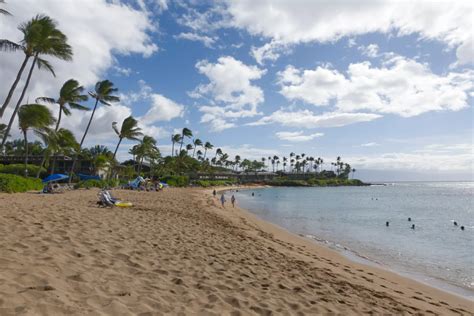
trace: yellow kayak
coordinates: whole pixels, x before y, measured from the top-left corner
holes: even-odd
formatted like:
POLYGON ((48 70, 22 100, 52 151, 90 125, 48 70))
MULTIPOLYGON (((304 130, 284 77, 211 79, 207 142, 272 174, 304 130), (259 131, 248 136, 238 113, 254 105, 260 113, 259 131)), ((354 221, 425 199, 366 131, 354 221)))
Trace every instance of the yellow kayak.
POLYGON ((125 202, 119 201, 120 202, 116 202, 115 205, 115 206, 122 207, 129 207, 133 206, 133 204, 129 202, 125 202))

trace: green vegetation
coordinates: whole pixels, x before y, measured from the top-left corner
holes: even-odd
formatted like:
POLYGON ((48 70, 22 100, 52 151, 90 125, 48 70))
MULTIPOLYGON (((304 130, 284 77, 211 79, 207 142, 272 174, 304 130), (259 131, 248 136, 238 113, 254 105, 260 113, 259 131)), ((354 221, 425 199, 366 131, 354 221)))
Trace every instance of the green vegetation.
POLYGON ((193 182, 195 185, 203 187, 222 186, 227 186, 236 184, 238 182, 237 179, 233 178, 229 179, 223 180, 198 180, 193 182))
MULTIPOLYGON (((0 165, 0 174, 8 174, 23 175, 25 172, 25 165, 23 164, 12 164, 8 165, 0 165)), ((32 174, 30 175, 37 174, 38 172, 42 173, 44 173, 47 171, 43 168, 41 168, 38 166, 29 164, 26 166, 28 174, 32 174)))
POLYGON ((181 176, 176 175, 172 176, 166 176, 160 179, 161 181, 166 183, 170 186, 177 187, 184 187, 189 185, 189 177, 187 176, 181 176))
POLYGON ((264 182, 266 185, 277 186, 301 186, 305 187, 314 186, 320 187, 343 186, 361 186, 368 185, 357 179, 347 179, 335 178, 323 179, 311 178, 307 180, 297 180, 289 179, 286 177, 279 177, 269 181, 264 182))
POLYGON ((86 189, 95 188, 99 188, 116 187, 119 183, 118 181, 114 180, 100 180, 91 179, 87 180, 81 181, 75 184, 74 187, 76 189, 82 188, 86 189))
POLYGON ((35 190, 41 190, 43 187, 41 180, 34 178, 27 178, 20 176, 12 174, 0 174, 0 192, 14 193, 19 192, 23 192, 35 190))

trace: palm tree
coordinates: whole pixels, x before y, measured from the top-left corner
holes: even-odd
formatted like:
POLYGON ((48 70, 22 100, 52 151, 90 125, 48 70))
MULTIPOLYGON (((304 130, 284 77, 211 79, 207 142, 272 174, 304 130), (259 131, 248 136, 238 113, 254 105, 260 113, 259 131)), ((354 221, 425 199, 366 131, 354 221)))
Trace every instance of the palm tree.
POLYGON ((20 129, 23 134, 25 147, 25 158, 24 162, 25 166, 25 177, 28 176, 27 163, 28 165, 28 142, 27 133, 29 129, 33 129, 37 133, 42 133, 47 129, 49 125, 53 124, 55 120, 52 115, 48 108, 43 105, 35 104, 26 104, 21 106, 18 112, 19 124, 20 129))
POLYGON ((25 57, 15 80, 11 87, 6 99, 0 110, 0 119, 8 105, 29 59, 34 57, 24 86, 22 92, 11 117, 0 147, 1 149, 5 143, 18 110, 21 104, 29 85, 34 68, 37 64, 39 68, 45 68, 54 74, 54 71, 50 63, 39 56, 44 55, 50 55, 69 62, 72 58, 72 48, 67 42, 67 37, 61 31, 56 28, 56 22, 47 16, 42 15, 38 15, 31 20, 19 26, 19 30, 23 33, 23 40, 18 44, 5 40, 0 40, 0 50, 11 50, 9 51, 23 50, 25 57))
POLYGON ((47 97, 40 97, 36 99, 36 102, 44 102, 54 104, 58 104, 59 108, 59 112, 56 125, 55 131, 58 131, 63 113, 67 116, 71 115, 70 109, 73 109, 85 111, 90 110, 84 106, 79 104, 80 102, 84 102, 88 100, 88 96, 82 94, 84 89, 79 83, 79 82, 73 79, 70 79, 64 83, 60 90, 58 99, 51 98, 47 97))
POLYGON ((181 139, 180 148, 180 152, 181 152, 185 137, 190 138, 193 136, 193 135, 191 130, 187 128, 183 128, 182 130, 181 139))
MULTIPOLYGON (((4 9, 1 9, 0 7, 0 14, 7 15, 11 15, 11 13, 4 9)), ((0 4, 4 4, 5 2, 4 0, 0 0, 0 4)))
POLYGON ((159 155, 159 151, 157 147, 156 146, 156 141, 153 137, 145 135, 142 140, 137 146, 137 159, 139 160, 138 173, 139 174, 140 174, 143 162, 145 159, 159 155))
POLYGON ((238 166, 241 161, 241 159, 240 155, 236 155, 235 158, 235 160, 234 161, 236 166, 238 166))
POLYGON ((193 140, 194 149, 193 154, 193 158, 195 155, 196 149, 198 146, 202 146, 203 145, 202 141, 198 138, 197 138, 193 140))
POLYGON ((204 157, 203 159, 207 158, 206 157, 207 150, 212 150, 213 146, 214 147, 210 142, 206 142, 204 145, 204 157))
POLYGON ((217 148, 216 151, 215 155, 214 160, 217 160, 217 156, 221 156, 223 153, 221 149, 222 148, 217 148))
POLYGON ((112 159, 115 159, 118 149, 123 139, 135 140, 139 140, 139 137, 143 135, 141 132, 141 130, 138 126, 138 121, 131 116, 130 116, 125 119, 124 120, 122 124, 120 131, 117 126, 117 122, 112 122, 112 126, 114 130, 119 137, 119 141, 114 152, 112 159))
POLYGON ((191 144, 187 144, 186 147, 186 154, 189 155, 189 151, 193 149, 193 145, 191 144))
MULTIPOLYGON (((108 80, 103 80, 105 81, 100 81, 96 83, 95 87, 95 91, 89 93, 89 95, 95 99, 95 104, 87 126, 85 131, 79 144, 79 149, 81 149, 84 142, 86 136, 88 132, 99 102, 104 105, 110 106, 112 102, 116 102, 120 101, 120 98, 112 94, 118 92, 118 89, 113 87, 114 86, 112 82, 108 80)), ((70 171, 71 175, 69 178, 69 181, 72 181, 72 174, 74 170, 77 159, 77 154, 73 161, 72 166, 70 171)))
MULTIPOLYGON (((36 177, 39 178, 41 169, 52 154, 55 157, 60 152, 64 153, 75 152, 77 151, 79 145, 76 140, 73 133, 69 130, 61 128, 57 131, 53 130, 49 130, 46 132, 41 134, 40 136, 44 143, 46 148, 43 154, 43 158, 37 173, 36 177)), ((54 174, 56 159, 54 159, 51 168, 51 174, 54 174)))
POLYGON ((174 149, 175 143, 180 143, 181 141, 181 135, 179 134, 175 134, 171 136, 172 146, 172 153, 171 155, 173 158, 174 154, 174 149))

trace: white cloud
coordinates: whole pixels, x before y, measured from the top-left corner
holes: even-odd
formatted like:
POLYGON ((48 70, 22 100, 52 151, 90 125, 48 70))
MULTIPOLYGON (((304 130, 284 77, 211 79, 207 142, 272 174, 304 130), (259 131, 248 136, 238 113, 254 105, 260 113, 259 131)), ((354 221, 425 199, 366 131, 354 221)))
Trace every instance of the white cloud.
POLYGON ((265 60, 275 61, 279 58, 281 54, 287 54, 291 52, 287 44, 275 41, 270 41, 272 42, 267 43, 260 47, 251 46, 251 53, 252 57, 254 57, 258 64, 263 65, 265 60))
POLYGON ((183 117, 185 106, 178 103, 164 96, 153 91, 153 89, 144 81, 140 79, 139 84, 140 87, 139 91, 122 94, 121 99, 123 103, 130 105, 139 101, 146 101, 151 103, 150 107, 144 116, 138 118, 142 124, 149 125, 161 121, 169 121, 176 118, 183 117))
POLYGON ((169 121, 175 118, 182 117, 184 112, 184 106, 173 101, 159 94, 155 93, 150 96, 152 100, 152 104, 151 107, 143 117, 140 117, 140 120, 145 124, 151 124, 160 121, 169 121))
POLYGON ((277 132, 276 135, 280 140, 283 140, 293 142, 304 142, 312 140, 318 137, 320 137, 324 135, 323 133, 316 133, 305 135, 303 131, 291 132, 287 132, 281 131, 283 132, 277 132))
POLYGON ((448 47, 457 49, 456 54, 460 64, 473 63, 474 57, 472 22, 473 3, 469 1, 367 1, 360 2, 336 1, 307 1, 303 0, 273 1, 263 1, 243 0, 241 1, 226 1, 227 5, 223 14, 221 25, 226 26, 231 25, 235 27, 247 30, 250 34, 289 44, 295 44, 309 42, 333 42, 343 37, 353 37, 359 35, 376 32, 394 34, 398 36, 415 34, 424 39, 434 39, 444 42, 448 47))
MULTIPOLYGON (((50 0, 39 1, 33 0, 8 2, 9 10, 15 13, 14 17, 1 18, 2 37, 18 42, 21 38, 21 33, 16 29, 19 24, 30 19, 39 12, 49 15, 58 22, 58 27, 67 35, 74 52, 73 61, 69 63, 46 57, 53 65, 56 71, 57 77, 53 78, 49 73, 38 71, 34 72, 29 93, 33 97, 40 95, 50 95, 56 93, 62 83, 72 77, 76 79, 82 84, 88 86, 95 84, 114 63, 114 54, 128 55, 134 53, 149 56, 158 50, 148 33, 156 30, 145 12, 135 10, 129 6, 120 3, 116 1, 112 3, 104 0, 90 1, 72 1, 50 0), (119 25, 121 27, 110 27, 119 25)), ((23 57, 22 53, 3 53, 0 62, 3 78, 8 82, 13 79, 17 72, 23 57)), ((2 100, 6 89, 2 89, 1 94, 2 100)))
POLYGON ((258 105, 264 101, 264 97, 263 90, 259 87, 252 84, 252 81, 259 79, 267 72, 255 66, 249 66, 229 56, 225 56, 218 59, 217 63, 211 63, 206 60, 199 61, 196 65, 197 70, 209 79, 209 83, 200 85, 193 91, 189 93, 192 98, 209 98, 212 106, 201 106, 200 111, 205 113, 201 119, 202 123, 211 123, 212 130, 217 131, 236 126, 230 119, 234 121, 238 118, 245 117, 251 117, 259 114, 257 110, 258 105))
POLYGON ((444 75, 438 75, 434 73, 425 65, 414 60, 390 54, 391 58, 387 59, 381 67, 373 67, 370 62, 362 62, 349 65, 346 76, 337 70, 319 66, 313 70, 302 70, 289 66, 283 71, 279 73, 280 92, 289 100, 295 100, 299 99, 317 106, 329 106, 333 100, 336 108, 342 112, 351 112, 365 110, 377 113, 389 113, 407 117, 419 115, 426 112, 446 110, 455 111, 460 110, 468 106, 468 98, 473 89, 474 70, 467 70, 460 72, 450 72, 444 75))
POLYGON ((370 155, 362 155, 346 156, 343 158, 351 163, 355 168, 379 170, 403 170, 424 171, 462 171, 472 174, 472 166, 474 165, 473 144, 461 144, 466 148, 463 150, 449 150, 437 151, 429 150, 429 146, 426 146, 422 152, 417 151, 407 152, 393 152, 370 155))
POLYGON ((379 52, 379 46, 376 44, 370 44, 366 46, 359 46, 358 49, 364 55, 368 57, 373 58, 377 57, 379 52))
POLYGON ((192 41, 198 41, 203 43, 206 47, 211 48, 212 48, 214 43, 215 43, 216 39, 215 37, 211 37, 204 35, 200 35, 196 33, 187 32, 185 33, 180 33, 179 35, 173 36, 177 39, 184 39, 192 41))
POLYGON ((115 65, 113 68, 119 76, 123 76, 127 77, 131 75, 133 71, 131 68, 122 67, 115 65))
POLYGON ((379 144, 375 142, 369 142, 367 143, 361 144, 360 147, 370 147, 379 146, 379 144))
POLYGON ((246 124, 252 126, 264 125, 272 123, 277 123, 284 126, 306 128, 310 129, 313 128, 318 128, 339 127, 360 122, 366 122, 374 120, 381 117, 380 115, 367 113, 347 113, 331 112, 318 115, 314 114, 312 111, 306 110, 291 111, 281 109, 274 112, 270 115, 266 116, 255 122, 246 124))

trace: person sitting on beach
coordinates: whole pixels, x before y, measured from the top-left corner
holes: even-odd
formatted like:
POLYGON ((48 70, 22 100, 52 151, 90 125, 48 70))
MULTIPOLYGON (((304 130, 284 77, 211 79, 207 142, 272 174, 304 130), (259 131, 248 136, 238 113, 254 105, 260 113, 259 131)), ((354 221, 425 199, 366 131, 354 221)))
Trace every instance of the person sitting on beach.
POLYGON ((235 207, 235 202, 236 200, 234 195, 232 195, 231 199, 232 207, 235 207))
POLYGON ((221 202, 222 207, 224 208, 226 206, 224 205, 226 200, 225 199, 224 194, 221 194, 220 200, 221 202))

